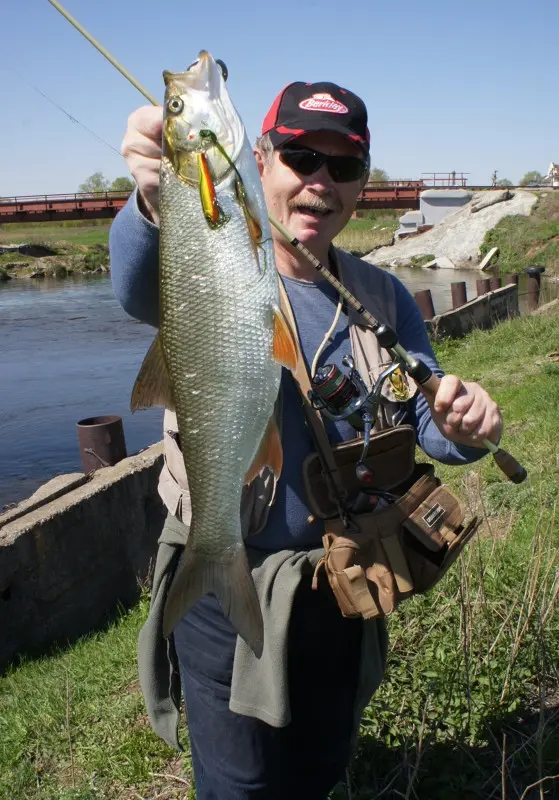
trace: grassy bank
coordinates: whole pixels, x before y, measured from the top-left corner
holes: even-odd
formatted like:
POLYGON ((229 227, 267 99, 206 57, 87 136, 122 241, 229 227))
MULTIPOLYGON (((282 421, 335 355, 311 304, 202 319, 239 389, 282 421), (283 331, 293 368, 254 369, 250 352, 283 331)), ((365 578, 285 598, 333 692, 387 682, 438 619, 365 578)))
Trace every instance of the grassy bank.
POLYGON ((366 212, 368 216, 357 219, 351 219, 335 240, 335 245, 356 255, 363 256, 378 247, 392 244, 394 233, 399 226, 398 218, 404 212, 392 212, 388 210, 383 212, 366 212))
POLYGON ((108 271, 109 265, 108 244, 97 242, 84 243, 78 239, 48 241, 43 238, 40 243, 31 243, 35 249, 29 254, 27 247, 22 247, 23 252, 13 251, 0 253, 0 282, 16 278, 63 278, 73 274, 86 274, 108 271))
MULTIPOLYGON (((0 225, 0 244, 21 242, 30 243, 50 243, 63 241, 75 245, 108 244, 110 224, 105 220, 86 222, 76 222, 72 221, 53 224, 47 223, 11 224, 0 225)), ((385 211, 381 213, 377 212, 365 218, 352 219, 336 239, 336 245, 359 255, 369 253, 373 248, 392 243, 393 232, 398 228, 398 217, 402 212, 385 211)))
POLYGON ((499 247, 499 257, 493 262, 502 274, 518 271, 530 264, 545 266, 546 272, 559 275, 559 191, 548 190, 540 196, 530 216, 511 216, 503 218, 496 227, 488 232, 480 249, 482 256, 495 246, 499 247))
MULTIPOLYGON (((552 781, 523 795, 529 785, 559 772, 559 622, 555 607, 559 590, 558 535, 555 515, 558 493, 559 366, 548 353, 559 350, 559 313, 512 320, 491 331, 477 332, 462 340, 438 344, 439 357, 445 369, 484 383, 504 409, 506 432, 503 442, 529 468, 530 481, 518 487, 506 482, 489 458, 474 466, 439 470, 484 519, 483 533, 446 578, 429 595, 408 601, 390 620, 391 651, 386 679, 366 713, 352 774, 353 800, 370 800, 376 796, 426 799, 552 797, 552 781)), ((0 679, 0 799, 5 800, 167 800, 189 796, 190 766, 188 755, 178 757, 151 733, 138 689, 135 658, 137 632, 148 611, 146 598, 108 631, 89 638, 65 652, 18 667, 0 679)))
POLYGON ((23 243, 36 243, 62 241, 66 241, 76 244, 90 245, 95 244, 108 244, 108 238, 111 221, 105 220, 89 220, 87 221, 66 221, 55 223, 13 223, 0 225, 0 244, 23 243))

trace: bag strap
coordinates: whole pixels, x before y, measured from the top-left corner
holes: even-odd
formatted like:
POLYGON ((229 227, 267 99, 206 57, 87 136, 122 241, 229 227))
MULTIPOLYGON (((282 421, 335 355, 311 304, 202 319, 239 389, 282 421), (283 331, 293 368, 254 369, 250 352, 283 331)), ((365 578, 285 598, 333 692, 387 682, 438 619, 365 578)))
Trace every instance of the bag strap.
POLYGON ((307 419, 317 452, 321 461, 325 477, 328 483, 332 499, 338 506, 341 514, 347 492, 343 484, 339 470, 327 435, 322 417, 318 409, 314 408, 308 398, 308 393, 312 387, 300 344, 296 323, 288 296, 280 276, 278 276, 280 299, 280 307, 291 327, 296 344, 297 361, 293 376, 302 399, 303 409, 307 419))

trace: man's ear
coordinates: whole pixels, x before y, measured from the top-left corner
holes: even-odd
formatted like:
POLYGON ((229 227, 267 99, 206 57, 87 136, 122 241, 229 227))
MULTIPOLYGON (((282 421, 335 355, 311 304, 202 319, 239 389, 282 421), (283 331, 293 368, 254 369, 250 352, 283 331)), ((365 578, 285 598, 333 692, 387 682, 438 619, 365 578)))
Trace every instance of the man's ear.
POLYGON ((264 160, 261 151, 257 149, 253 150, 255 157, 258 169, 260 176, 262 176, 264 169, 264 160))

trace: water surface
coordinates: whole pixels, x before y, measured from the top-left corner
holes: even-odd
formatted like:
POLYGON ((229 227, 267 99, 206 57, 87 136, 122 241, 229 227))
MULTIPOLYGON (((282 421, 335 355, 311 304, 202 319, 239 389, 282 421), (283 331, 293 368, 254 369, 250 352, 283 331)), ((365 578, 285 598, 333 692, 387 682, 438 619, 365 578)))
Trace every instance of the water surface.
POLYGON ((76 422, 86 417, 111 414, 122 415, 128 452, 135 452, 160 439, 162 412, 157 408, 130 414, 128 408, 130 391, 137 372, 154 334, 154 329, 130 319, 114 299, 110 278, 98 277, 55 280, 14 280, 0 285, 0 506, 25 498, 46 480, 58 474, 82 470, 77 441, 76 422))

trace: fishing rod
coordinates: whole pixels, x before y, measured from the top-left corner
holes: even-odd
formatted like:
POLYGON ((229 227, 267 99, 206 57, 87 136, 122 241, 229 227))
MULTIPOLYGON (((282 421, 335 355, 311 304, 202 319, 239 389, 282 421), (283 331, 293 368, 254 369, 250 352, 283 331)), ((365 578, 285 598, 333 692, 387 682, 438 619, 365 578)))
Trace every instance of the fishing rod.
MULTIPOLYGON (((275 227, 285 240, 306 258, 324 278, 332 284, 346 301, 363 319, 371 328, 381 346, 395 359, 417 384, 427 399, 433 401, 440 384, 440 379, 425 362, 410 355, 400 344, 396 333, 390 326, 380 323, 334 275, 327 267, 323 264, 270 213, 269 222, 275 227)), ((118 62, 116 58, 91 35, 61 4, 58 0, 48 0, 146 99, 154 106, 160 105, 156 98, 150 93, 118 62)), ((483 439, 482 444, 493 456, 495 462, 507 477, 514 483, 521 483, 527 478, 527 471, 513 456, 488 439, 483 439)))

